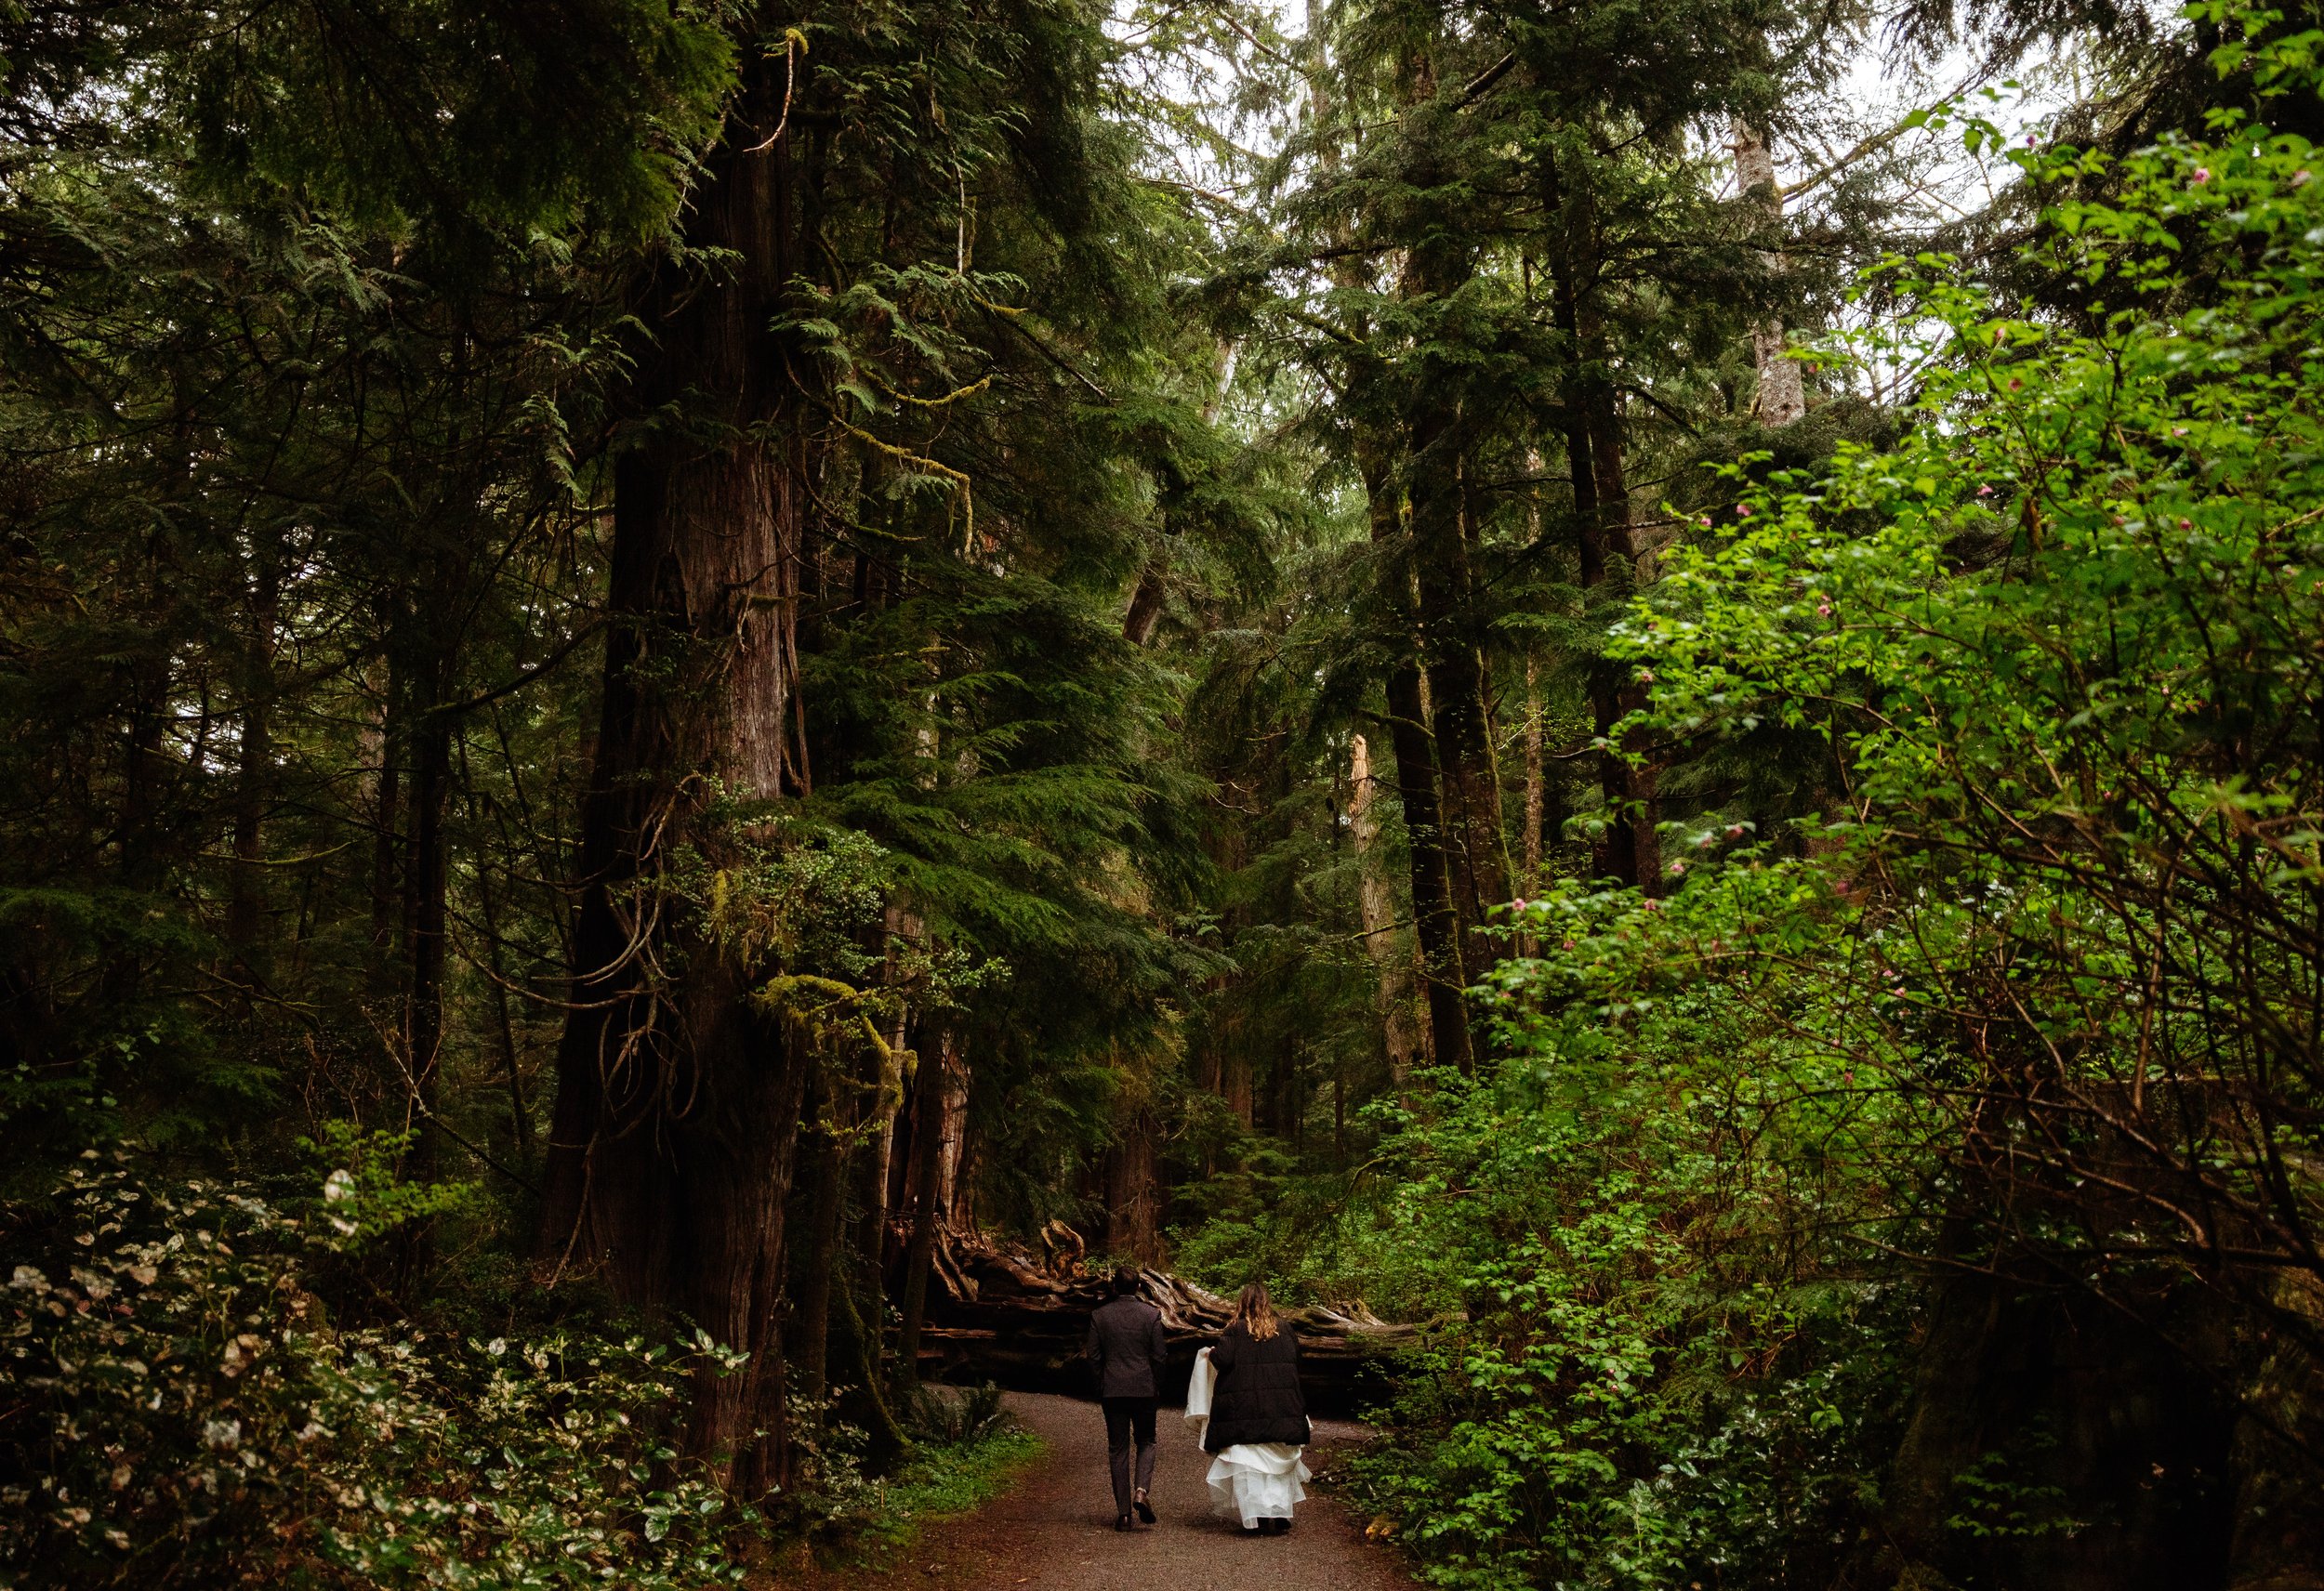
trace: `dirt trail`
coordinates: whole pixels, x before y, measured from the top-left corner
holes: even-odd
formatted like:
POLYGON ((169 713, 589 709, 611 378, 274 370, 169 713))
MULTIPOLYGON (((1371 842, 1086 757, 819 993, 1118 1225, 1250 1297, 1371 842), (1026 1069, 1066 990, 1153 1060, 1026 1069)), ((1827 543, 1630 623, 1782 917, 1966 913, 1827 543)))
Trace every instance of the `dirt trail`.
POLYGON ((1102 1416, 1094 1404, 1057 1396, 1010 1394, 1009 1407, 1046 1445, 1047 1451, 1007 1494, 973 1515, 932 1524, 884 1571, 850 1571, 845 1585, 941 1585, 948 1591, 1411 1591, 1416 1584, 1389 1547, 1367 1542, 1327 1487, 1337 1455, 1365 1435, 1358 1426, 1318 1419, 1307 1463, 1326 1485, 1312 1485, 1289 1535, 1247 1538, 1236 1522, 1212 1518, 1204 1476, 1209 1465, 1177 1409, 1163 1410, 1153 1499, 1159 1522, 1126 1535, 1115 1532, 1102 1416))

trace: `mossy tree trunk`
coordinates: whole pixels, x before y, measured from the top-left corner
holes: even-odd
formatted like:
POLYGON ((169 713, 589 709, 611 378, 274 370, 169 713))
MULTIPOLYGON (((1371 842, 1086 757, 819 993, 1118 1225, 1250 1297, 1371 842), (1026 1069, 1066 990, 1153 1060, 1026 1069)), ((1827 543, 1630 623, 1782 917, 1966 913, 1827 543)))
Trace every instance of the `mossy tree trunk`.
POLYGON ((755 63, 688 209, 688 249, 720 252, 706 269, 664 268, 643 293, 637 318, 654 340, 640 348, 629 409, 643 434, 616 459, 609 631, 600 730, 582 831, 583 892, 576 917, 574 1005, 561 1043, 541 1246, 555 1267, 597 1269, 626 1302, 696 1324, 725 1352, 748 1356, 738 1372, 706 1361, 699 1374, 686 1446, 717 1461, 731 1490, 753 1497, 784 1479, 787 1462, 780 1320, 786 1213, 805 1070, 772 1020, 748 1005, 754 971, 706 933, 689 884, 736 855, 751 804, 782 796, 791 765, 793 590, 805 493, 781 437, 795 425, 784 349, 773 332, 795 253, 789 136, 777 134, 785 86, 781 59, 755 63))

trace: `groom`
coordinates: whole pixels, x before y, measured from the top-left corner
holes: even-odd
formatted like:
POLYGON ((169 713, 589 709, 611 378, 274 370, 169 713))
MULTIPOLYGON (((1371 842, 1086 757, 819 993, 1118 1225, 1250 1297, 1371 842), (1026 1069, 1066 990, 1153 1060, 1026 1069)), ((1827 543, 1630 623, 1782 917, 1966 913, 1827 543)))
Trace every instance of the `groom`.
POLYGON ((1096 1374, 1107 1427, 1111 1478, 1117 1516, 1115 1528, 1125 1532, 1132 1529, 1132 1509, 1148 1525, 1156 1519, 1148 1499, 1155 1458, 1155 1418, 1168 1354, 1161 1312, 1139 1296, 1140 1271, 1127 1265, 1116 1271, 1112 1283, 1114 1296, 1092 1313, 1087 1352, 1096 1374), (1133 1434, 1136 1446, 1136 1483, 1131 1489, 1131 1448, 1133 1434))

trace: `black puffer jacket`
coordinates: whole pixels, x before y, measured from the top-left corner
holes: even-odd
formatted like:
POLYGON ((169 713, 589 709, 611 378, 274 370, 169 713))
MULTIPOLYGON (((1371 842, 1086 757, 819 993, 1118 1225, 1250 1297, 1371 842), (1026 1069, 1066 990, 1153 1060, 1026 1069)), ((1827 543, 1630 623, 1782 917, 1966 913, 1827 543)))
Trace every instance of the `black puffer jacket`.
POLYGON ((1287 1324, 1266 1341, 1254 1340, 1240 1324, 1229 1327, 1212 1351, 1211 1361, 1217 1375, 1204 1448, 1214 1454, 1239 1444, 1278 1442, 1304 1445, 1311 1436, 1299 1375, 1299 1354, 1294 1335, 1287 1324))

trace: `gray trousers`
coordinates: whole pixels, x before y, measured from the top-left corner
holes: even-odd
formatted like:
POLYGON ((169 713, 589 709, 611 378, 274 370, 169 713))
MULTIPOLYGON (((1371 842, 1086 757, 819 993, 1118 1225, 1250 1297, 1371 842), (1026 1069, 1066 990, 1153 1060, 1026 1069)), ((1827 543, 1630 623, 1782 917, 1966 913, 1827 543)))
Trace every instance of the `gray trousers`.
POLYGON ((1135 1488, 1140 1491, 1150 1489, 1156 1457, 1155 1424, 1158 1400, 1155 1397, 1109 1397, 1102 1400, 1107 1428, 1110 1475, 1117 1516, 1130 1513, 1133 1502, 1131 1458, 1133 1437, 1135 1443, 1135 1488))

